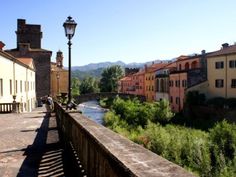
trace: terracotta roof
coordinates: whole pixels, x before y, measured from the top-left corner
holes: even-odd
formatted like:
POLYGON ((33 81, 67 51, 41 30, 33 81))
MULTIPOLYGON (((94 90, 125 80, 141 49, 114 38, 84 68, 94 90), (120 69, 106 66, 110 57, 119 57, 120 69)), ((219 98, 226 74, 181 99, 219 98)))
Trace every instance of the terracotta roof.
POLYGON ((233 45, 223 48, 222 49, 211 53, 207 55, 207 57, 211 57, 223 55, 232 54, 236 54, 236 45, 233 45))
POLYGON ((166 66, 167 65, 169 64, 167 63, 156 63, 158 64, 154 64, 148 67, 147 70, 148 74, 150 72, 154 72, 166 66))
POLYGON ((27 64, 26 64, 13 56, 10 54, 4 51, 0 50, 0 55, 8 59, 21 65, 25 67, 29 67, 31 70, 34 70, 35 66, 34 68, 34 64, 32 61, 32 67, 27 64))
POLYGON ((131 79, 132 78, 125 76, 127 77, 123 77, 122 79, 119 80, 122 81, 130 81, 131 79))
POLYGON ((181 56, 177 57, 177 61, 184 60, 190 57, 186 55, 179 55, 181 56))
POLYGON ((164 67, 164 69, 175 68, 176 68, 176 61, 169 63, 164 67))
POLYGON ((33 62, 33 58, 16 58, 17 60, 26 65, 33 69, 35 68, 33 62))

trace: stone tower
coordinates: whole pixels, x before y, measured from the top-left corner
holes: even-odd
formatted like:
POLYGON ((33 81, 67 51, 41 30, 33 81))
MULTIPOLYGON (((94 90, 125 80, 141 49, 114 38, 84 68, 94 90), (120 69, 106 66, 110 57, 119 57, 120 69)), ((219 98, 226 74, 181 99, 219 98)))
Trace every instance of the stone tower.
POLYGON ((17 22, 17 29, 16 33, 17 37, 17 48, 19 48, 19 44, 22 43, 28 43, 30 44, 30 48, 34 49, 38 49, 41 48, 41 40, 42 36, 41 27, 40 25, 30 25, 25 23, 27 22, 23 19, 18 19, 17 22))
POLYGON ((17 37, 17 48, 8 50, 5 51, 17 58, 25 57, 32 58, 33 58, 36 70, 36 97, 39 102, 40 98, 46 95, 50 94, 50 82, 51 76, 50 78, 51 64, 51 58, 52 52, 41 48, 41 41, 42 37, 41 26, 39 25, 26 24, 26 20, 22 19, 18 19, 17 22, 17 29, 16 33, 17 37))
POLYGON ((57 53, 56 57, 56 61, 57 67, 62 68, 63 66, 63 53, 59 50, 57 53))

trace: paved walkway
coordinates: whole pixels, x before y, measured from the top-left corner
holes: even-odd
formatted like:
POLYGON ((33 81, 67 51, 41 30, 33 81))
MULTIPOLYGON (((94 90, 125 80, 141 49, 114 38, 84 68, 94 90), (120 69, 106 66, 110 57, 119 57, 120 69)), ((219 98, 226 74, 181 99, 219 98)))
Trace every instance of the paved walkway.
POLYGON ((73 170, 67 168, 71 166, 68 162, 68 157, 65 153, 59 140, 55 116, 49 118, 45 116, 45 107, 35 109, 32 113, 10 114, 0 114, 0 177, 18 177, 55 176, 73 176, 73 170))

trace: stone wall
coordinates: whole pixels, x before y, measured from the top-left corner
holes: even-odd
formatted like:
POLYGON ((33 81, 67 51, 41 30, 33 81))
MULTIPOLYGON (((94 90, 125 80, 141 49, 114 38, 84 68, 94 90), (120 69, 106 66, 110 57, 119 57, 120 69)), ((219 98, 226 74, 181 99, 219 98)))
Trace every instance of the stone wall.
POLYGON ((67 112, 59 105, 55 102, 55 109, 58 122, 58 126, 61 131, 61 134, 64 139, 64 141, 71 144, 78 155, 80 162, 85 170, 88 177, 166 177, 168 176, 193 177, 194 175, 186 171, 182 168, 153 153, 139 145, 134 143, 127 139, 100 125, 76 112, 67 112))

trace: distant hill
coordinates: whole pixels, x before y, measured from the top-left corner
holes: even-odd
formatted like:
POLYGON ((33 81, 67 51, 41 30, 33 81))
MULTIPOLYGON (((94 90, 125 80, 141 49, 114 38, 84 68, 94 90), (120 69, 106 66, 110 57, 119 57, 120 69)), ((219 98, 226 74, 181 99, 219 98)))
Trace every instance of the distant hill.
POLYGON ((95 70, 101 68, 105 68, 115 65, 119 65, 123 67, 126 65, 125 63, 121 61, 116 61, 118 62, 106 62, 96 63, 92 63, 87 65, 81 66, 76 66, 72 67, 72 72, 73 70, 86 71, 95 70))
POLYGON ((81 66, 73 66, 71 67, 72 73, 72 77, 76 77, 80 79, 81 80, 87 76, 91 76, 96 78, 100 78, 101 76, 101 74, 104 68, 110 67, 116 65, 120 65, 123 69, 126 68, 143 68, 145 64, 150 65, 154 62, 157 63, 162 62, 166 62, 169 60, 155 60, 157 61, 152 61, 144 63, 131 63, 127 64, 121 61, 111 62, 110 62, 92 63, 87 65, 81 66))

